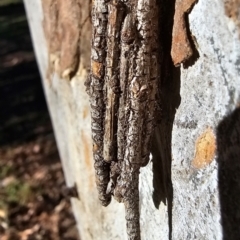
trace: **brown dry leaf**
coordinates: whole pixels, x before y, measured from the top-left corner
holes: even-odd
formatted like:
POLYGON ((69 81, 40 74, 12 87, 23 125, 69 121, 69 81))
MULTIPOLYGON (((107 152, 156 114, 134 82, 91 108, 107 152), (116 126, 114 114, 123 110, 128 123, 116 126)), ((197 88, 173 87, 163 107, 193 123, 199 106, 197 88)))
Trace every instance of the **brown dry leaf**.
POLYGON ((39 231, 40 227, 38 224, 34 225, 32 228, 28 229, 27 229, 19 233, 19 236, 21 240, 28 240, 30 235, 32 235, 34 233, 39 231))

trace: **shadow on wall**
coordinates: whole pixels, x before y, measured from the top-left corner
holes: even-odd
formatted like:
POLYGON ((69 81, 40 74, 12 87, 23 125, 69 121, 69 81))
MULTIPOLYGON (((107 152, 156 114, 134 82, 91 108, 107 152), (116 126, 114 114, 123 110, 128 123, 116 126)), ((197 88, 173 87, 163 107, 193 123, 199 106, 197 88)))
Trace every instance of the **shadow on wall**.
MULTIPOLYGON (((157 114, 158 122, 154 133, 151 152, 153 157, 152 161, 153 163, 153 186, 154 190, 152 196, 155 207, 158 208, 161 203, 167 204, 168 212, 169 239, 172 239, 172 212, 173 190, 171 176, 171 171, 172 155, 171 151, 172 131, 176 110, 180 104, 180 68, 174 66, 170 55, 173 23, 173 18, 175 6, 175 1, 169 1, 168 4, 164 4, 164 8, 160 7, 161 11, 159 22, 165 22, 160 27, 159 31, 160 35, 159 37, 160 41, 161 70, 161 76, 159 86, 160 91, 159 96, 159 111, 157 114)), ((159 0, 159 4, 161 4, 161 0, 159 0)))
POLYGON ((240 239, 240 108, 236 108, 234 112, 225 118, 219 125, 217 129, 217 153, 219 190, 220 197, 221 215, 221 220, 223 231, 223 240, 235 240, 240 239))

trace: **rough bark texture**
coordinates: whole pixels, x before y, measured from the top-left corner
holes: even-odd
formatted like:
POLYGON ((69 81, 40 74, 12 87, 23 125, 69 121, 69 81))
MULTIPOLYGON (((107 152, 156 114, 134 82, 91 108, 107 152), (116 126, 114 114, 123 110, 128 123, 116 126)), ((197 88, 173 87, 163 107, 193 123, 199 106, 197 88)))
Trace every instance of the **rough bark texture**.
MULTIPOLYGON (((139 190, 141 235, 142 239, 169 239, 169 234, 174 239, 223 239, 239 239, 239 208, 240 204, 239 181, 239 125, 240 82, 240 44, 237 27, 232 19, 228 18, 225 14, 223 1, 199 0, 189 15, 189 22, 190 30, 195 40, 195 45, 200 57, 189 63, 183 68, 172 71, 168 69, 162 70, 166 77, 162 84, 162 120, 156 130, 155 141, 153 147, 153 161, 140 171, 139 190), (173 192, 173 205, 171 201, 171 187, 169 176, 172 176, 173 192), (168 207, 159 202, 166 202, 166 195, 168 200, 168 207)), ((41 72, 46 95, 53 122, 58 145, 68 185, 71 186, 76 182, 78 189, 80 200, 73 199, 72 202, 80 233, 83 240, 118 239, 127 239, 124 214, 124 206, 113 200, 107 208, 100 206, 95 185, 95 179, 93 166, 89 103, 84 84, 87 74, 87 69, 90 63, 90 45, 91 25, 89 20, 82 27, 79 47, 80 64, 78 72, 71 81, 66 81, 53 72, 50 81, 47 80, 48 60, 48 52, 42 25, 43 15, 41 0, 24 0, 28 16, 37 58, 41 72)), ((80 10, 82 14, 89 13, 90 1, 82 0, 80 10)), ((168 25, 171 19, 161 19, 168 25)), ((167 60, 163 50, 163 62, 167 60)), ((170 53, 170 43, 167 49, 170 53)))
POLYGON ((140 240, 139 207, 139 169, 147 164, 149 160, 151 139, 155 124, 155 114, 157 109, 160 81, 160 47, 158 31, 159 27, 159 12, 156 0, 122 1, 114 0, 107 2, 103 0, 97 0, 93 2, 92 13, 92 35, 91 66, 90 75, 86 85, 90 100, 94 162, 96 173, 97 185, 100 200, 104 206, 109 205, 112 194, 118 202, 123 202, 125 206, 127 231, 129 240, 140 240))

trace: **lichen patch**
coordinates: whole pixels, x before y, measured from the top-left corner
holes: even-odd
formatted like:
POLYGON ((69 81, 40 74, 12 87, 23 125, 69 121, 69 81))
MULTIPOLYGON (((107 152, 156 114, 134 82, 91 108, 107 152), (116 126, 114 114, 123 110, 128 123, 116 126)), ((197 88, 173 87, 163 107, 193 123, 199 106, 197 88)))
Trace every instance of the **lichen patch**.
POLYGON ((103 64, 99 62, 95 61, 92 60, 92 71, 93 75, 99 78, 101 78, 103 70, 103 64))
POLYGON ((200 169, 210 164, 213 160, 215 155, 216 147, 216 139, 212 129, 211 128, 207 128, 197 139, 195 146, 195 156, 192 162, 192 166, 198 169, 200 169))

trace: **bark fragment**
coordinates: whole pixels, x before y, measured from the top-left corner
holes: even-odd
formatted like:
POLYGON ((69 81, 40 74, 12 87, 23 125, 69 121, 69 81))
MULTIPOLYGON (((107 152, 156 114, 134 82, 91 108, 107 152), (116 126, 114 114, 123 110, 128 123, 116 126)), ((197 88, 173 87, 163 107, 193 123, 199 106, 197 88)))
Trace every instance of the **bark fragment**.
POLYGON ((238 28, 239 34, 239 38, 240 36, 240 0, 225 0, 224 4, 225 6, 225 11, 226 15, 234 21, 238 28))
POLYGON ((150 142, 155 120, 154 115, 156 107, 159 77, 158 26, 158 9, 156 0, 122 1, 113 0, 106 2, 102 0, 94 1, 92 17, 93 26, 92 45, 92 66, 88 90, 90 97, 92 112, 92 125, 95 165, 99 195, 103 205, 107 205, 107 199, 113 195, 120 202, 125 204, 128 239, 140 240, 139 208, 139 192, 138 188, 140 167, 147 165, 149 154, 150 142), (110 168, 103 168, 110 165, 110 168))
POLYGON ((108 162, 112 161, 116 158, 117 140, 116 132, 117 126, 117 115, 119 100, 119 67, 118 69, 120 50, 120 32, 123 19, 124 15, 124 7, 122 3, 117 1, 111 1, 108 6, 108 16, 107 41, 106 69, 105 79, 106 101, 105 125, 104 138, 104 160, 108 162))
POLYGON ((109 163, 105 162, 103 156, 104 125, 105 104, 104 97, 104 79, 105 73, 106 41, 107 21, 108 23, 107 14, 108 12, 107 5, 104 0, 95 0, 92 11, 92 21, 93 25, 92 30, 92 48, 91 65, 91 69, 89 87, 89 91, 91 110, 92 123, 91 124, 92 128, 93 150, 95 172, 97 188, 98 188, 99 198, 103 206, 107 206, 111 200, 111 194, 107 192, 107 188, 110 178, 110 167, 109 163))
POLYGON ((187 15, 197 1, 198 0, 176 0, 175 7, 174 23, 173 28, 172 39, 172 43, 171 54, 174 65, 176 66, 187 61, 193 54, 194 53, 189 39, 188 31, 188 27, 186 22, 187 20, 187 15))
POLYGON ((81 32, 82 28, 86 21, 86 16, 82 13, 81 9, 81 5, 83 0, 72 0, 68 1, 54 0, 42 0, 43 11, 44 15, 43 26, 49 52, 49 75, 54 71, 58 73, 60 77, 70 80, 77 72, 79 70, 80 54, 80 40, 81 32))

